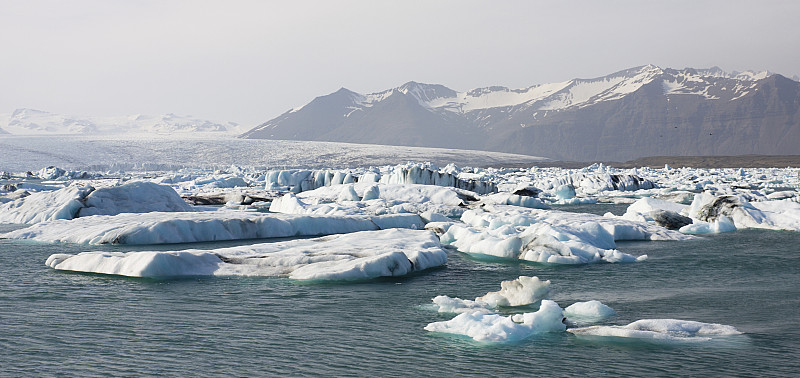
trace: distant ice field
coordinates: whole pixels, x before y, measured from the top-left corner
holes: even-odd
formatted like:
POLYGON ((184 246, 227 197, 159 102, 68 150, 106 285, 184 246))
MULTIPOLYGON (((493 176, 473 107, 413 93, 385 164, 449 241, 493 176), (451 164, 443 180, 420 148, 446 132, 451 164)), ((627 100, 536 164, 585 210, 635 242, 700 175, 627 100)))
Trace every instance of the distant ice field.
POLYGON ((0 136, 0 171, 19 171, 36 170, 53 165, 67 169, 86 169, 99 170, 144 168, 150 170, 182 168, 208 168, 236 166, 279 168, 345 168, 394 164, 409 161, 428 161, 440 165, 451 163, 470 166, 495 166, 527 164, 533 165, 547 158, 513 154, 467 150, 302 141, 253 140, 224 137, 215 139, 183 137, 179 140, 166 140, 161 137, 136 136, 132 137, 42 136, 0 136))

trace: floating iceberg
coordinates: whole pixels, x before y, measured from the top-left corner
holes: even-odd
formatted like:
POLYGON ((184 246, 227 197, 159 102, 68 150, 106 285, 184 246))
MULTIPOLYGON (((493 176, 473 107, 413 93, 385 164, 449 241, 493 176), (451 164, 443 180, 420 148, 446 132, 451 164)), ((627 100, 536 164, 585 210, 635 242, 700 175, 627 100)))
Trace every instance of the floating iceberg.
POLYGON ((593 300, 585 302, 577 302, 569 306, 564 309, 564 316, 568 318, 571 321, 578 323, 591 323, 601 321, 616 315, 616 313, 613 309, 597 300, 593 300))
POLYGON ((477 341, 484 342, 504 343, 520 341, 539 333, 554 332, 563 332, 567 327, 562 323, 563 315, 562 310, 555 302, 548 300, 542 300, 539 310, 535 312, 505 316, 490 314, 478 311, 461 313, 451 320, 431 323, 423 329, 433 332, 448 333, 467 336, 477 341))
POLYGON ((715 337, 742 334, 737 329, 731 326, 693 321, 669 319, 643 319, 624 326, 594 326, 582 328, 573 328, 566 330, 578 336, 629 338, 652 342, 689 342, 708 341, 715 337))
MULTIPOLYGON (((732 195, 726 195, 716 196, 707 192, 696 195, 688 211, 688 216, 701 222, 711 223, 710 227, 687 228, 687 232, 715 232, 714 222, 720 222, 727 223, 726 217, 730 219, 733 229, 744 228, 758 228, 795 231, 800 231, 800 204, 790 199, 750 202, 742 196, 732 195)), ((723 232, 731 228, 723 224, 718 232, 723 232)))
POLYGON ((84 252, 76 255, 54 254, 47 259, 46 265, 54 269, 135 277, 217 276, 252 276, 285 277, 301 280, 357 280, 388 276, 400 276, 445 264, 447 259, 446 252, 440 248, 437 238, 431 232, 414 230, 393 229, 389 230, 358 232, 312 239, 305 239, 208 250, 129 252, 84 252))
POLYGON ((94 215, 113 215, 124 213, 169 212, 183 212, 192 211, 192 207, 185 202, 172 187, 148 182, 132 182, 120 186, 100 188, 90 192, 83 201, 84 207, 79 210, 77 216, 82 217, 94 215))
POLYGON ((0 223, 21 223, 30 224, 59 219, 71 219, 77 216, 80 209, 84 207, 82 200, 95 188, 87 185, 71 185, 58 190, 34 193, 28 196, 0 205, 0 223))
POLYGON ((125 213, 112 216, 93 216, 73 219, 42 222, 27 228, 6 233, 3 237, 17 239, 27 239, 49 242, 64 242, 98 244, 160 244, 302 236, 314 236, 393 228, 424 228, 424 222, 417 214, 401 214, 377 216, 332 216, 254 213, 226 210, 201 212, 145 213, 125 213))
POLYGON ((468 300, 441 295, 432 299, 433 303, 437 306, 439 312, 460 313, 478 311, 487 313, 499 307, 521 306, 534 304, 547 297, 550 291, 549 287, 550 281, 542 281, 537 277, 521 276, 515 280, 501 281, 501 290, 494 292, 490 292, 483 296, 478 297, 474 300, 468 300))
POLYGON ((60 219, 72 219, 77 217, 100 214, 107 215, 113 215, 123 213, 141 213, 158 211, 163 212, 192 210, 171 187, 148 182, 132 182, 119 186, 96 189, 89 185, 79 185, 75 184, 54 191, 38 192, 0 206, 0 223, 25 223, 29 224, 60 219))
POLYGON ((658 226, 611 217, 548 210, 524 209, 507 206, 485 206, 483 210, 479 209, 465 211, 460 219, 467 225, 454 224, 449 226, 444 234, 440 237, 443 243, 452 245, 462 252, 489 255, 503 258, 518 259, 551 264, 580 264, 598 262, 632 262, 645 260, 646 256, 636 257, 616 250, 615 240, 686 240, 688 236, 658 226))

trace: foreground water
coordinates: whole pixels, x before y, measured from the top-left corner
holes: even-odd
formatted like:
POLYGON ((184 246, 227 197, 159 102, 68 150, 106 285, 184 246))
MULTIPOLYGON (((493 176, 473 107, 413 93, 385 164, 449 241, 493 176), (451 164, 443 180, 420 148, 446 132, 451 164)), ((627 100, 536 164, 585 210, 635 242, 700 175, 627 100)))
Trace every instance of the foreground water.
MULTIPOLYGON (((49 269, 43 263, 51 253, 74 253, 86 250, 133 250, 129 247, 52 244, 0 240, 0 324, 0 364, 3 376, 71 375, 195 375, 206 376, 325 375, 431 376, 436 375, 528 376, 539 375, 593 376, 710 375, 735 376, 792 375, 800 371, 800 268, 800 233, 745 230, 684 242, 619 242, 621 251, 651 256, 646 263, 553 267, 518 262, 477 260, 453 251, 446 267, 403 278, 356 283, 311 284, 282 279, 248 278, 202 278, 170 280, 147 280, 62 272, 49 269), (532 274, 552 281, 553 298, 563 307, 577 301, 596 299, 614 308, 619 314, 604 324, 624 324, 643 318, 674 318, 731 325, 745 333, 708 343, 658 344, 621 340, 587 340, 565 333, 539 335, 517 344, 489 345, 458 337, 430 333, 422 329, 427 323, 452 318, 426 308, 432 297, 442 294, 470 299, 498 289, 500 281, 532 274)), ((246 242, 143 247, 137 249, 170 249, 245 244, 246 242)))

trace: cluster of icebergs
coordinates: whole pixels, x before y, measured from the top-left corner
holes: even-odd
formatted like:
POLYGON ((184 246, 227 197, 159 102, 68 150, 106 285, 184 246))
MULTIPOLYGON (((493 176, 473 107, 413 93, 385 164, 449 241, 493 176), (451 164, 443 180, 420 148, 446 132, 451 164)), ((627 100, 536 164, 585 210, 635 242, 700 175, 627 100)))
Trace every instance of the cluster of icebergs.
MULTIPOLYGON (((437 167, 430 164, 412 164, 340 170, 264 170, 236 167, 217 171, 189 170, 165 172, 81 172, 49 167, 36 172, 14 173, 0 172, 0 222, 28 225, 0 237, 38 241, 96 244, 176 244, 175 251, 86 252, 75 255, 54 254, 46 262, 53 269, 142 277, 163 277, 207 275, 271 276, 316 280, 354 280, 403 275, 445 265, 451 252, 547 264, 637 263, 648 259, 617 249, 617 240, 687 240, 698 234, 752 228, 800 231, 800 169, 617 169, 597 164, 583 169, 538 168, 520 169, 437 167), (568 212, 564 205, 630 204, 623 215, 568 212), (209 242, 224 240, 253 240, 249 246, 197 250, 180 248, 180 243, 209 242), (277 242, 269 238, 292 238, 277 242)), ((614 311, 596 302, 578 303, 564 309, 546 299, 549 281, 523 277, 502 284, 502 290, 469 300, 439 296, 433 302, 443 311, 461 314, 451 321, 429 324, 428 330, 466 334, 478 340, 497 341, 518 340, 536 332, 564 331, 563 316, 577 324, 591 318, 603 319, 614 311), (539 304, 537 312, 504 316, 496 313, 501 308, 539 304)), ((654 338, 673 337, 677 334, 701 337, 728 330, 713 325, 650 320, 623 326, 597 326, 569 329, 576 335, 650 335, 654 338)))
POLYGON ((501 282, 501 291, 488 293, 474 300, 437 296, 432 301, 439 312, 458 313, 450 320, 430 323, 425 327, 427 331, 465 336, 480 342, 511 343, 527 339, 537 334, 567 331, 579 337, 613 337, 661 343, 708 341, 716 337, 742 334, 732 326, 673 319, 642 319, 624 326, 608 325, 586 325, 606 320, 617 315, 613 309, 596 300, 575 303, 563 309, 554 301, 548 299, 550 281, 542 281, 537 277, 521 276, 514 280, 501 282), (502 315, 497 312, 503 309, 507 310, 513 307, 527 309, 534 305, 539 305, 536 311, 502 315))

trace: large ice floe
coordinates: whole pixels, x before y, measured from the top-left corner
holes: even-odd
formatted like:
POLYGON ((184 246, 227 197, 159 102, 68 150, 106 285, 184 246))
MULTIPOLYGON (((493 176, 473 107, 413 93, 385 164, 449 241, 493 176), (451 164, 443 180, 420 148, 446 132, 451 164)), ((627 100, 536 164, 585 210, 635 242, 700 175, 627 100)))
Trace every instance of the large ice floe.
POLYGON ((627 339, 633 339, 642 341, 659 343, 684 342, 697 342, 708 341, 716 337, 736 335, 743 333, 732 326, 694 321, 670 319, 642 319, 624 326, 593 326, 581 328, 571 328, 566 331, 580 337, 605 337, 627 339))
POLYGON ((501 281, 501 290, 494 292, 490 292, 473 300, 468 300, 457 298, 453 298, 443 295, 437 296, 431 300, 439 312, 457 313, 472 312, 476 311, 489 313, 500 307, 507 307, 524 306, 538 303, 543 299, 547 298, 549 291, 550 281, 542 281, 537 277, 521 276, 515 280, 501 281))
POLYGON ((313 239, 304 239, 207 250, 124 252, 84 252, 76 255, 54 254, 47 259, 46 265, 54 269, 135 277, 218 276, 252 276, 285 277, 301 280, 357 280, 388 276, 400 276, 446 264, 447 253, 440 248, 438 240, 432 233, 422 230, 393 229, 389 230, 356 232, 313 239))
POLYGON ((691 237, 658 226, 611 217, 548 210, 530 209, 508 206, 485 206, 484 208, 465 211, 461 217, 464 224, 451 224, 441 237, 442 243, 452 245, 462 252, 553 264, 581 264, 597 262, 632 262, 645 260, 646 256, 636 257, 616 250, 616 240, 684 240, 691 237))
POLYGON ((28 239, 46 242, 64 242, 98 244, 159 244, 306 236, 315 236, 394 228, 423 229, 424 223, 418 214, 395 214, 379 216, 339 216, 283 214, 270 214, 225 210, 200 212, 177 212, 125 213, 112 216, 99 215, 65 220, 45 221, 1 236, 16 239, 28 239))

